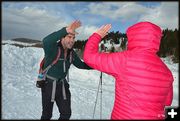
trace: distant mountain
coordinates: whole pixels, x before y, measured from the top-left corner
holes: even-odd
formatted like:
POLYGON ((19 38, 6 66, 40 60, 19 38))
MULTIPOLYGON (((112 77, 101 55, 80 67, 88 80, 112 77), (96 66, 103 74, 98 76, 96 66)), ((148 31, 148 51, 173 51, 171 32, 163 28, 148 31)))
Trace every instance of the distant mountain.
POLYGON ((8 44, 20 47, 22 48, 23 47, 35 47, 42 48, 42 41, 38 40, 35 40, 27 38, 13 38, 15 39, 7 40, 3 40, 2 45, 8 44))
POLYGON ((16 38, 11 40, 21 42, 28 43, 41 43, 43 41, 37 40, 26 38, 16 38))

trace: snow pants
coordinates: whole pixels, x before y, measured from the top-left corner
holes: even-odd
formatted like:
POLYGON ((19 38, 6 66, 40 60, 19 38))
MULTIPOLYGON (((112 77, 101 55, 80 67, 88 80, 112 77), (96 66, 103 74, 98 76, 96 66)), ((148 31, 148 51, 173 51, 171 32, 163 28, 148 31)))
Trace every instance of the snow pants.
POLYGON ((66 97, 66 99, 63 98, 62 85, 63 84, 62 81, 56 83, 55 99, 53 103, 52 101, 51 103, 52 92, 52 88, 53 84, 52 80, 46 79, 47 82, 44 87, 41 88, 42 96, 42 113, 41 120, 44 120, 51 119, 53 110, 53 106, 54 102, 55 102, 56 102, 60 115, 59 120, 64 119, 69 119, 71 115, 71 94, 69 89, 69 85, 67 81, 65 79, 64 82, 66 97))

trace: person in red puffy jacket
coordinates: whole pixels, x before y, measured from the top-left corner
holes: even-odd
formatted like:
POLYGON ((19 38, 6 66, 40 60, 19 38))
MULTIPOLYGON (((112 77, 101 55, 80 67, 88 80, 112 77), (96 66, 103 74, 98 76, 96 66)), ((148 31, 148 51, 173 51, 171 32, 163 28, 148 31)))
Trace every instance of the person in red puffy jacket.
POLYGON ((150 22, 139 22, 129 27, 126 32, 128 40, 127 50, 120 52, 112 53, 108 53, 98 52, 98 45, 101 40, 107 33, 111 28, 111 24, 104 25, 91 35, 88 40, 85 47, 84 56, 84 60, 87 64, 93 68, 113 76, 115 79, 115 96, 114 105, 111 116, 111 119, 165 119, 165 106, 170 106, 172 102, 173 94, 173 77, 171 72, 168 68, 156 53, 158 52, 162 35, 161 29, 156 25, 150 22))

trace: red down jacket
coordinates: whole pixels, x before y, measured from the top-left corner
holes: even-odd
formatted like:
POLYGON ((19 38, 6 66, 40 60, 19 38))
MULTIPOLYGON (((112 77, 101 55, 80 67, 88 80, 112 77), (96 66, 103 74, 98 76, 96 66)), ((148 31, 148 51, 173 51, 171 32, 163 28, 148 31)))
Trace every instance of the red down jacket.
POLYGON ((102 53, 98 52, 98 45, 102 38, 97 33, 93 33, 89 38, 85 48, 84 55, 84 60, 87 64, 93 68, 101 71, 113 76, 115 79, 115 97, 113 110, 111 115, 111 119, 165 119, 165 112, 164 110, 165 106, 170 106, 172 102, 173 92, 173 77, 171 72, 168 68, 156 54, 159 49, 162 32, 160 28, 156 25, 152 23, 148 22, 140 22, 132 26, 127 29, 128 45, 127 50, 125 51, 113 53, 102 53))

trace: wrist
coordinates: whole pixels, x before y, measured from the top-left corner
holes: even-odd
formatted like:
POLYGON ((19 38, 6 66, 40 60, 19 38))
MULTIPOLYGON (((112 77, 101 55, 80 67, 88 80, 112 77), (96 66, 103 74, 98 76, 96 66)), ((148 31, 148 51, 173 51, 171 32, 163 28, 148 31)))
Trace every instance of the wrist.
POLYGON ((97 37, 102 39, 102 37, 99 33, 95 32, 94 31, 94 35, 97 37))

